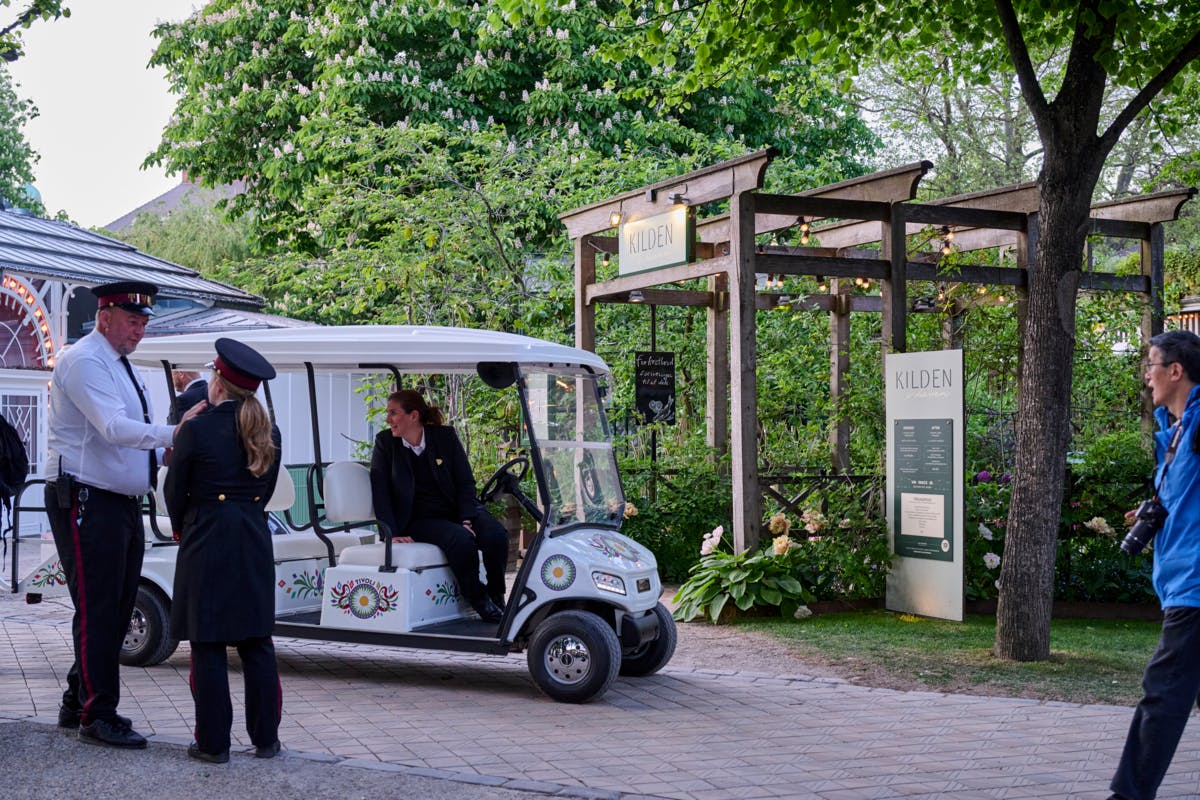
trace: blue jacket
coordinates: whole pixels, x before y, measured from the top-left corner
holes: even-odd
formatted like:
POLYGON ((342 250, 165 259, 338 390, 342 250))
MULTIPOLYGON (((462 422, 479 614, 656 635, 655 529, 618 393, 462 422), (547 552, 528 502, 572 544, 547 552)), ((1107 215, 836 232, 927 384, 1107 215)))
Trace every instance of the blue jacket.
POLYGON ((1180 421, 1183 432, 1173 461, 1162 480, 1163 460, 1172 432, 1166 408, 1158 407, 1154 412, 1160 429, 1155 435, 1158 495, 1168 514, 1165 524, 1154 540, 1153 584, 1163 607, 1200 607, 1200 454, 1193 452, 1192 446, 1200 420, 1200 385, 1192 389, 1180 421))

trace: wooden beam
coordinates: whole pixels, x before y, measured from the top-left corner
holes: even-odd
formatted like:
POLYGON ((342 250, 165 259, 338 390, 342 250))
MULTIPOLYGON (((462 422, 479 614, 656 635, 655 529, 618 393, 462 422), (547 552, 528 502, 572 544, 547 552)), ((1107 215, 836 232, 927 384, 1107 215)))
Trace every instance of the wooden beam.
POLYGON ((1108 273, 1085 272, 1081 277, 1079 290, 1134 292, 1148 295, 1150 291, 1150 278, 1144 275, 1132 275, 1120 276, 1108 273))
POLYGON ((660 306, 693 307, 709 307, 712 303, 712 294, 706 291, 674 289, 653 289, 647 288, 605 295, 592 295, 592 302, 645 304, 660 306), (641 296, 636 296, 634 292, 639 292, 641 296))
POLYGON ((1113 237, 1143 240, 1149 238, 1150 232, 1150 223, 1112 219, 1094 219, 1089 219, 1089 233, 1113 237))
MULTIPOLYGON (((1027 214, 1037 211, 1039 199, 1037 183, 1024 183, 981 192, 958 195, 930 201, 924 204, 941 208, 974 209, 1027 214)), ((813 234, 822 245, 838 247, 848 247, 880 241, 878 227, 864 222, 839 222, 814 229, 813 234)), ((909 224, 905 230, 909 236, 918 233, 927 223, 909 224)), ((956 231, 956 240, 964 232, 956 231)))
POLYGON ((1016 212, 948 206, 909 203, 903 205, 910 230, 913 222, 936 226, 956 226, 977 227, 1018 231, 1024 230, 1027 214, 1016 212))
POLYGON ((877 258, 873 259, 835 257, 817 257, 805 255, 790 255, 778 253, 766 253, 755 257, 755 270, 758 273, 790 275, 816 275, 846 278, 862 277, 881 281, 887 273, 887 262, 877 258))
POLYGON ((909 261, 908 267, 908 277, 910 281, 917 280, 952 283, 1022 286, 1026 286, 1027 280, 1025 270, 1016 268, 964 265, 955 267, 953 272, 939 271, 937 265, 909 261))
POLYGON ((1194 186, 1181 189, 1171 190, 1128 198, 1094 204, 1091 211, 1091 216, 1096 219, 1119 220, 1148 223, 1158 223, 1176 220, 1183 204, 1189 201, 1198 191, 1194 186))
POLYGON ((594 284, 584 288, 587 303, 593 302, 598 298, 624 294, 636 289, 646 289, 687 280, 702 278, 728 271, 731 262, 729 256, 722 256, 714 259, 637 273, 594 284))
POLYGON ((772 214, 795 219, 801 216, 810 217, 834 217, 864 220, 881 220, 886 218, 889 212, 889 204, 881 202, 856 200, 828 197, 797 196, 769 194, 756 194, 756 216, 770 215, 772 214))
POLYGON ((766 167, 778 152, 773 147, 762 150, 662 181, 595 203, 566 212, 559 216, 570 238, 574 239, 586 234, 612 230, 610 218, 613 212, 620 213, 624 222, 667 211, 674 204, 673 195, 682 195, 690 205, 698 205, 726 198, 737 192, 761 188, 766 167))
POLYGON ((894 203, 914 198, 920 181, 933 166, 932 162, 923 160, 801 192, 799 194, 806 197, 819 197, 887 203, 894 203))

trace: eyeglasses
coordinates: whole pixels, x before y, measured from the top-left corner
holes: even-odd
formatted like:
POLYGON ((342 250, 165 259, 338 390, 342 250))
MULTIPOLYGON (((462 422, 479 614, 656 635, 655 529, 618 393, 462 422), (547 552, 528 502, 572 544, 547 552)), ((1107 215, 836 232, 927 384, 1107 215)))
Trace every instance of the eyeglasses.
POLYGON ((1165 367, 1178 362, 1145 362, 1145 369, 1148 370, 1153 367, 1165 367))

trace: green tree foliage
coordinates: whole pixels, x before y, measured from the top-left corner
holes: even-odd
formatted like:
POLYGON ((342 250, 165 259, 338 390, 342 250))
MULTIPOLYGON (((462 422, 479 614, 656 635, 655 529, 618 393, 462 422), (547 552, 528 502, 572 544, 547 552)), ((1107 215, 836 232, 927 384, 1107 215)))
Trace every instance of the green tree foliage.
POLYGON ((246 259, 251 253, 249 227, 246 219, 230 219, 214 207, 203 202, 183 205, 164 218, 150 212, 139 215, 133 225, 119 232, 97 231, 123 241, 151 255, 207 273, 226 263, 238 263, 246 259))
MULTIPOLYGON (((569 159, 611 158, 626 161, 692 154, 698 137, 746 150, 774 144, 784 155, 842 177, 860 170, 858 154, 870 149, 871 136, 846 105, 830 92, 810 91, 799 66, 772 80, 727 78, 688 96, 684 105, 666 106, 660 94, 691 61, 687 49, 674 48, 652 64, 634 56, 617 65, 600 56, 625 34, 607 22, 619 7, 615 2, 572 2, 538 20, 504 27, 491 7, 438 0, 384 3, 373 0, 217 0, 189 19, 157 28, 160 43, 151 63, 165 68, 180 101, 151 162, 218 184, 245 178, 248 192, 232 202, 236 214, 253 209, 255 229, 264 243, 312 253, 375 238, 415 222, 387 212, 373 199, 384 186, 407 195, 429 188, 424 184, 405 185, 403 165, 390 164, 396 133, 435 125, 456 136, 502 130, 508 145, 541 157, 548 150, 566 153, 569 159), (344 204, 353 211, 337 223, 330 219, 330 206, 344 204)), ((567 206, 550 197, 523 241, 541 243, 558 232, 554 215, 567 206)), ((598 196, 612 191, 621 174, 597 173, 591 177, 598 196)), ((457 165, 465 187, 485 184, 464 165, 457 165)))
POLYGON ((42 211, 39 204, 32 200, 25 192, 25 186, 33 182, 33 168, 39 157, 26 140, 22 128, 37 115, 37 110, 30 102, 19 97, 6 70, 0 66, 0 197, 6 204, 26 208, 38 213, 42 211), (31 204, 39 207, 30 209, 31 204))
POLYGON ((70 16, 70 11, 63 6, 63 0, 16 0, 16 8, 11 8, 14 4, 13 0, 0 0, 0 61, 13 61, 23 53, 21 37, 21 33, 36 21, 49 20, 70 16))
MULTIPOLYGON (((847 0, 816 2, 809 0, 658 0, 629 5, 631 21, 643 28, 646 58, 654 63, 672 49, 661 45, 666 37, 696 43, 696 67, 680 84, 691 90, 729 69, 755 68, 764 73, 799 60, 850 87, 852 76, 867 62, 904 63, 911 70, 987 83, 994 72, 1014 72, 1041 142, 1039 237, 1030 275, 1017 426, 1017 460, 998 609, 996 651, 999 656, 1021 660, 1047 659, 1058 513, 1064 483, 1075 332, 1075 308, 1090 204, 1106 160, 1127 128, 1159 96, 1182 89, 1200 51, 1200 6, 1193 3, 1083 0, 1058 6, 1039 0, 948 0, 882 3, 847 0), (959 68, 948 72, 928 54, 945 38, 952 38, 959 68), (1062 49, 1061 68, 1039 75, 1033 57, 1062 49), (1110 113, 1104 107, 1105 94, 1118 88, 1131 90, 1131 99, 1110 113)), ((549 14, 547 0, 500 0, 510 13, 549 14)))

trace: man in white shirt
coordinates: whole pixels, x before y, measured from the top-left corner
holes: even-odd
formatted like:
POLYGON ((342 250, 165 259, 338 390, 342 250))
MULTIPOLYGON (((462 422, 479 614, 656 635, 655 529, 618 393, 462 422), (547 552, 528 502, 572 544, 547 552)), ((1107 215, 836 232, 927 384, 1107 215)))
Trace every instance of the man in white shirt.
POLYGON ((99 301, 95 329, 59 355, 50 384, 49 443, 45 505, 75 609, 72 629, 75 654, 59 714, 59 726, 79 729, 80 740, 113 747, 144 748, 147 740, 133 729, 130 720, 117 714, 119 695, 119 656, 134 604, 144 550, 141 499, 151 488, 157 464, 157 449, 171 446, 176 426, 152 424, 148 393, 126 357, 135 350, 144 335, 157 287, 145 282, 120 282, 92 288, 99 301))

